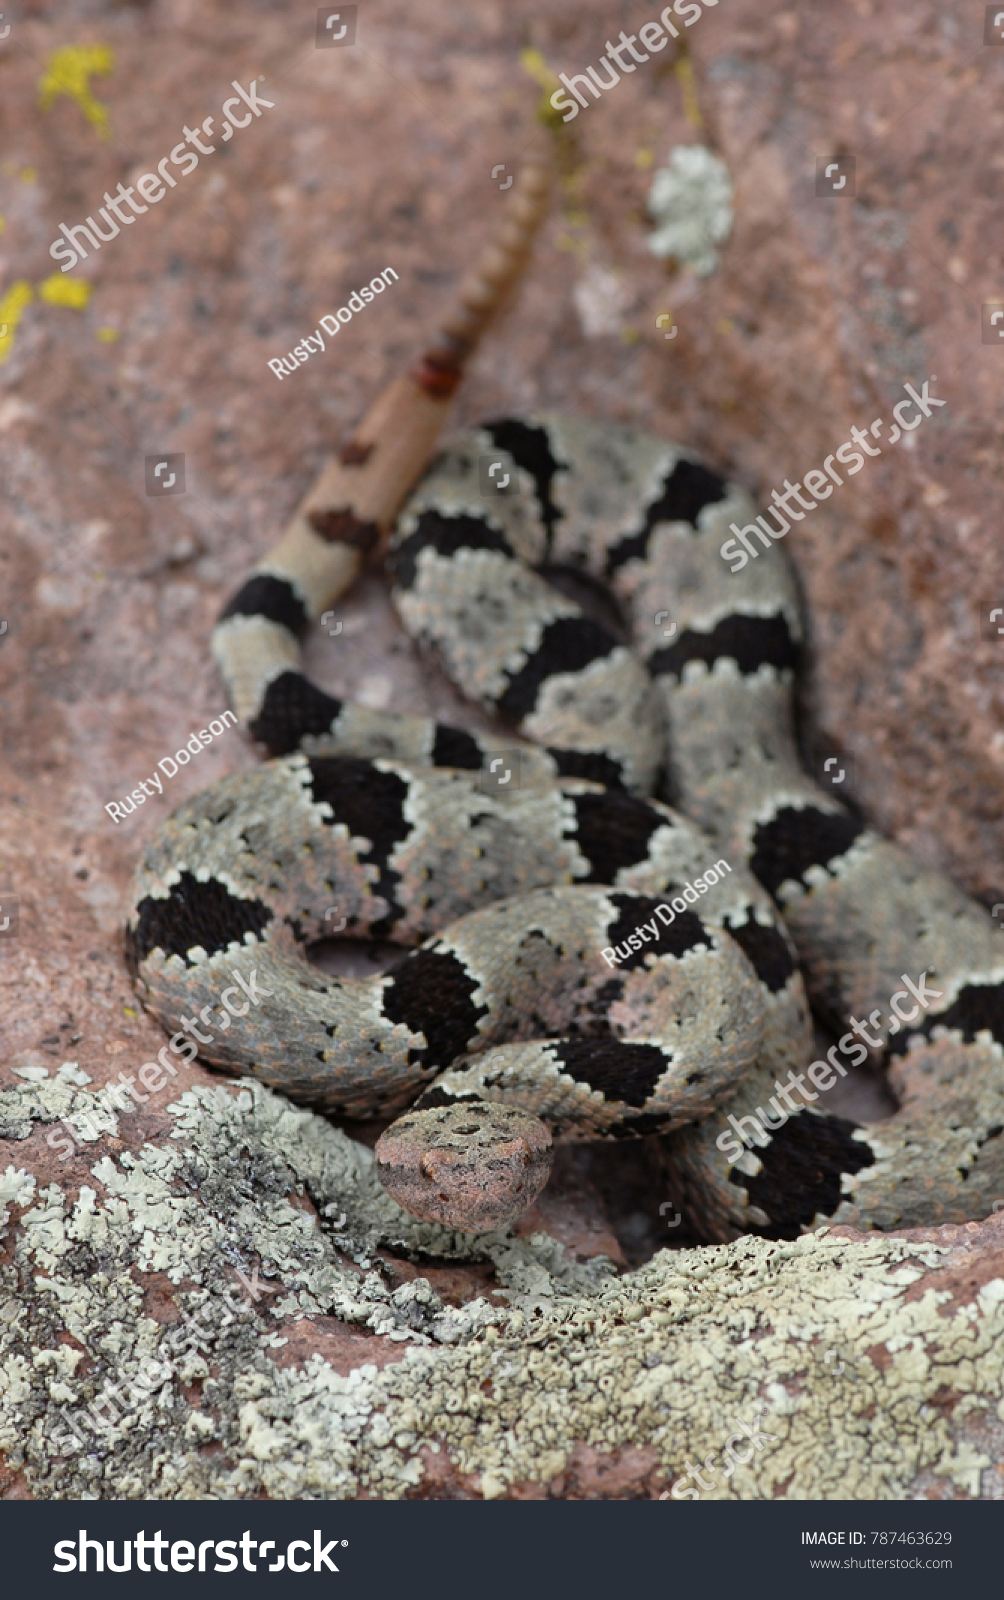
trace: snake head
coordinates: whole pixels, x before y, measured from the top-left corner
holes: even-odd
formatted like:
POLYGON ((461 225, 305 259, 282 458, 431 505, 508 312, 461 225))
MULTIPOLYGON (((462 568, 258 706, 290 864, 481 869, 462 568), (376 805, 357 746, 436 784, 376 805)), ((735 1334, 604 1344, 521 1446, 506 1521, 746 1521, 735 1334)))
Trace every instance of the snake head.
POLYGON ((377 1173, 386 1192, 415 1217, 472 1233, 492 1231, 513 1221, 537 1199, 550 1175, 554 1151, 550 1131, 537 1117, 514 1106, 468 1100, 409 1112, 385 1130, 376 1146, 377 1173))

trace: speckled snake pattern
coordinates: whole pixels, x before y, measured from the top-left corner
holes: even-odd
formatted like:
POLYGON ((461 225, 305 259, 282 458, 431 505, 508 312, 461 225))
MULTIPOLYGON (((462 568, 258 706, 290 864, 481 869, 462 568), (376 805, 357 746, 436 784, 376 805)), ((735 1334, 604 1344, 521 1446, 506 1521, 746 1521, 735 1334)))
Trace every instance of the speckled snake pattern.
POLYGON ((266 558, 223 610, 213 648, 237 711, 273 758, 184 802, 148 845, 137 871, 126 947, 145 1004, 187 1052, 193 1019, 201 1058, 343 1117, 397 1117, 382 1137, 388 1190, 417 1215, 476 1230, 512 1220, 546 1181, 550 1139, 660 1135, 693 1235, 711 1243, 750 1232, 789 1238, 827 1218, 877 1229, 985 1217, 1004 1194, 1004 958, 988 911, 878 835, 803 772, 792 719, 803 632, 796 583, 780 544, 735 574, 719 552, 731 526, 754 520, 747 494, 674 445, 627 428, 571 418, 534 416, 496 422, 458 438, 431 466, 400 514, 386 565, 401 623, 469 699, 495 714, 507 731, 493 739, 332 699, 299 671, 299 640, 329 599, 308 567, 266 558), (814 1061, 811 1006, 820 1021, 887 1074, 900 1108, 889 1120, 861 1128, 815 1104, 778 1101, 778 1085, 814 1061), (388 940, 406 949, 389 971, 371 978, 332 978, 304 960, 304 947, 329 935, 333 903, 348 937, 388 940), (623 625, 608 624, 548 580, 557 568, 576 573, 579 591, 601 587, 623 625), (938 996, 909 1026, 885 1022, 905 974, 938 996), (237 976, 263 996, 237 1021, 220 1001, 237 976), (518 788, 499 790, 489 768, 500 752, 518 752, 518 788), (508 486, 490 499, 481 492, 479 459, 501 460, 508 486), (756 1112, 762 1130, 749 1149, 727 1132, 756 1112), (869 1016, 876 1044, 847 1029, 869 1016), (676 622, 669 639, 652 621, 660 612, 676 622))

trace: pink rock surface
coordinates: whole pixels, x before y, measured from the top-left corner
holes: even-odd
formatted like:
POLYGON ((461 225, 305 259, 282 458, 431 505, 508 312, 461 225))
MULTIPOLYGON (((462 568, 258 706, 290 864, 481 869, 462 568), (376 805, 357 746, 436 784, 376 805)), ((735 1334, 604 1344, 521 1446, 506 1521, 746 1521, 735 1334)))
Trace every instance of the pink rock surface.
MULTIPOLYGON (((220 738, 123 823, 106 813, 225 705, 207 643, 217 609, 270 542, 336 442, 387 378, 415 353, 505 198, 492 167, 515 171, 538 94, 518 55, 530 43, 556 72, 597 61, 613 23, 597 3, 362 6, 353 49, 315 50, 312 10, 166 0, 143 7, 22 8, 0 52, 3 295, 20 281, 34 289, 0 373, 2 439, 0 905, 17 905, 17 928, 0 937, 1 1088, 15 1068, 77 1060, 98 1085, 149 1060, 164 1041, 133 999, 118 934, 138 844, 184 797, 257 759, 238 731, 220 738), (48 252, 60 224, 74 225, 169 154, 189 128, 219 115, 233 83, 253 80, 273 104, 64 279, 48 252), (37 107, 43 67, 66 45, 110 47, 115 65, 90 85, 111 119, 105 140, 71 96, 37 107), (386 266, 400 281, 281 384, 268 366, 386 266), (154 499, 145 494, 145 457, 183 453, 187 491, 154 499), (91 286, 86 308, 54 303, 39 290, 50 277, 91 286)), ((979 611, 1004 602, 997 523, 1002 349, 981 342, 981 306, 1002 296, 997 206, 1000 54, 982 45, 983 7, 957 13, 931 3, 895 11, 866 1, 808 12, 729 0, 686 34, 692 81, 663 53, 583 111, 567 129, 566 181, 513 314, 479 354, 457 404, 457 423, 514 410, 574 408, 678 437, 763 494, 819 465, 858 426, 889 418, 908 381, 948 402, 903 443, 887 446, 789 536, 805 591, 813 655, 804 695, 807 751, 852 756, 855 794, 870 820, 989 904, 1004 900, 1002 640, 980 638, 979 611), (671 277, 646 249, 643 210, 651 173, 673 145, 701 139, 722 155, 736 186, 736 225, 714 278, 671 277), (587 335, 580 304, 601 271, 622 286, 610 333, 587 335), (855 157, 856 195, 833 200, 814 196, 816 158, 855 157), (679 337, 666 342, 656 318, 674 311, 679 337)), ((478 725, 444 682, 414 660, 373 576, 338 608, 342 634, 309 641, 307 671, 332 692, 478 725)), ((89 1179, 92 1149, 59 1164, 38 1131, 0 1153, 70 1191, 89 1179)), ((586 1253, 614 1246, 600 1193, 575 1178, 586 1253)), ((129 1147, 165 1134, 164 1094, 127 1121, 129 1147)), ((300 1322, 296 1338, 342 1362, 352 1333, 300 1322)), ((609 1482, 640 1483, 649 1467, 639 1456, 609 1482)), ((584 1456, 573 1482, 589 1494, 600 1469, 584 1456)))

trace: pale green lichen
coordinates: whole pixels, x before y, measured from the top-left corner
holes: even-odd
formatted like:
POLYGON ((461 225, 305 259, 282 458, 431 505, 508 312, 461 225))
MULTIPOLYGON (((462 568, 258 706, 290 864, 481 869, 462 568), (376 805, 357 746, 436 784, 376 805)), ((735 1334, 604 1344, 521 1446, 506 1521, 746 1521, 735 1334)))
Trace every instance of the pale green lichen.
MULTIPOLYGON (((758 1404, 770 1445, 701 1497, 896 1498, 924 1492, 975 1495, 1002 1450, 1001 1378, 1004 1361, 1004 1280, 994 1279, 957 1304, 935 1275, 920 1295, 914 1286, 947 1255, 943 1248, 876 1235, 854 1245, 820 1232, 783 1245, 745 1238, 729 1246, 661 1253, 640 1270, 619 1277, 605 1260, 576 1265, 548 1235, 468 1237, 416 1222, 389 1201, 375 1178, 372 1154, 321 1119, 256 1086, 185 1092, 173 1107, 174 1137, 116 1160, 104 1154, 72 1205, 57 1183, 31 1196, 25 1167, 16 1170, 18 1198, 29 1203, 0 1277, 0 1445, 37 1497, 222 1497, 331 1498, 403 1495, 422 1482, 421 1447, 444 1448, 489 1498, 522 1481, 548 1482, 562 1473, 576 1443, 607 1453, 644 1445, 669 1482, 716 1451, 758 1404), (370 1361, 343 1377, 317 1354, 300 1366, 277 1367, 277 1316, 330 1314, 402 1347, 404 1357, 382 1368, 370 1361), (393 1291, 379 1268, 381 1243, 401 1253, 490 1259, 510 1304, 445 1306, 422 1277, 393 1291), (176 1369, 158 1391, 128 1406, 93 1447, 71 1446, 67 1423, 104 1385, 170 1359, 176 1369), (140 1272, 165 1273, 178 1311, 202 1314, 207 1347, 172 1356, 169 1329, 145 1310, 140 1272), (245 1299, 228 1320, 215 1314, 221 1300, 257 1262, 269 1294, 245 1299), (308 1195, 325 1221, 295 1202, 308 1195)), ((0 1095, 0 1123, 17 1139, 35 1122, 86 1112, 87 1093, 74 1084, 48 1079, 0 1095)))
POLYGON ((717 267, 719 259, 717 247, 729 237, 733 222, 733 192, 730 176, 726 165, 706 147, 699 145, 675 146, 669 153, 669 164, 653 173, 647 208, 657 226, 647 241, 651 252, 659 257, 672 258, 700 276, 710 276, 717 267))
MULTIPOLYGON (((9 1165, 4 1173, 0 1175, 0 1205, 8 1201, 23 1206, 33 1193, 36 1186, 35 1178, 23 1169, 15 1169, 13 1165, 9 1165)), ((7 1222, 7 1216, 5 1212, 2 1221, 7 1222)))

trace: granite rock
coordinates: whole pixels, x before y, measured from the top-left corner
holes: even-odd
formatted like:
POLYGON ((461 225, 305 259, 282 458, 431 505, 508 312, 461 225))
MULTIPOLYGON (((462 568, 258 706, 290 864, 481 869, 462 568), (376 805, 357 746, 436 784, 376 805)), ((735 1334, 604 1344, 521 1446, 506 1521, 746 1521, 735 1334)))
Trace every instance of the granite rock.
MULTIPOLYGON (((596 1, 362 8, 354 48, 314 49, 312 10, 218 0, 67 4, 56 18, 27 0, 0 49, 2 176, 0 399, 4 531, 0 547, 0 905, 13 922, 0 934, 0 1182, 10 1216, 0 1240, 0 1494, 9 1497, 268 1495, 650 1496, 665 1493, 687 1455, 713 1452, 756 1405, 776 1443, 714 1491, 738 1497, 1001 1497, 1002 1220, 866 1238, 841 1228, 793 1242, 650 1253, 634 1224, 592 1169, 565 1158, 521 1231, 472 1241, 401 1221, 372 1178, 372 1130, 342 1130, 194 1067, 170 1082, 138 1077, 164 1041, 133 998, 119 940, 127 884, 140 841, 184 797, 257 759, 237 731, 220 738, 121 824, 106 812, 224 707, 207 646, 213 616, 381 384, 415 352, 503 202, 540 94, 519 51, 533 48, 550 71, 576 72, 600 57, 612 22, 596 1), (66 275, 48 246, 166 158, 177 182, 66 275), (387 266, 399 281, 290 377, 269 368, 387 266), (159 1361, 172 1371, 104 1432, 78 1419, 102 1388, 159 1361), (223 102, 253 81, 270 106, 222 140, 223 102), (144 1086, 132 1109, 93 1115, 93 1094, 122 1075, 144 1086), (169 160, 188 126, 214 147, 186 177, 169 160), (147 493, 160 457, 184 456, 184 492, 147 493), (170 1329, 200 1312, 206 1332, 177 1352, 170 1329), (38 102, 44 73, 73 90, 38 102)), ((866 468, 794 528, 788 543, 805 592, 812 651, 802 699, 806 758, 851 757, 855 799, 872 822, 991 905, 1004 898, 1000 644, 988 616, 1004 599, 994 511, 1000 463, 993 305, 999 298, 997 56, 982 44, 983 10, 775 7, 730 0, 570 122, 557 151, 565 178, 516 307, 477 357, 457 403, 457 425, 515 410, 570 407, 681 438, 762 495, 816 467, 858 427, 884 421, 866 468), (735 228, 710 279, 668 270, 648 252, 645 206, 652 169, 693 141, 723 158, 735 185, 735 228), (889 444, 893 406, 926 381, 945 406, 889 444), (829 197, 816 194, 817 165, 854 160, 853 182, 829 197)), ((337 608, 343 630, 308 642, 307 669, 333 693, 483 727, 403 641, 375 575, 337 608)))

